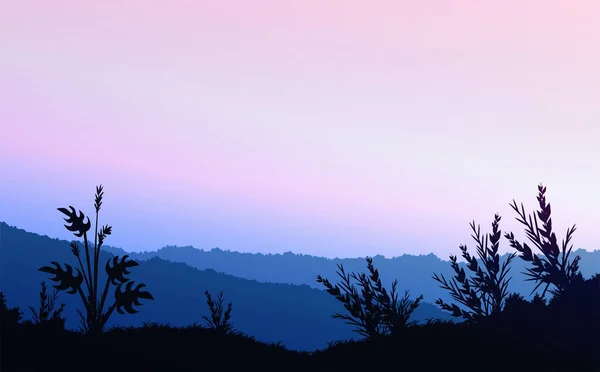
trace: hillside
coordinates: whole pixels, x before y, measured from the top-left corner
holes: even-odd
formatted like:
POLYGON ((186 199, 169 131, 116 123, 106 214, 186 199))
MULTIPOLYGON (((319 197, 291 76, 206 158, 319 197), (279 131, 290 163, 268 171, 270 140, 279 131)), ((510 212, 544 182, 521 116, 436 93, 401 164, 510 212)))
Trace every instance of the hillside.
MULTIPOLYGON (((322 289, 315 279, 318 274, 330 279, 336 278, 337 264, 343 264, 346 271, 365 271, 365 258, 331 259, 287 252, 283 254, 257 254, 226 251, 216 248, 208 251, 188 246, 184 247, 167 246, 157 251, 137 253, 127 253, 122 249, 111 247, 105 249, 116 254, 127 254, 138 260, 145 260, 155 257, 174 262, 182 262, 199 269, 212 269, 239 277, 263 282, 284 283, 299 285, 307 285, 314 288, 322 289)), ((438 298, 449 300, 448 292, 442 290, 431 277, 433 273, 443 274, 447 277, 453 275, 449 262, 431 253, 427 255, 404 255, 392 258, 386 258, 380 255, 373 256, 374 265, 379 269, 383 282, 388 284, 396 278, 399 282, 398 287, 401 291, 408 289, 414 294, 423 294, 426 301, 432 303, 438 298)), ((529 296, 535 285, 523 275, 526 265, 521 259, 515 259, 511 264, 510 274, 513 278, 509 285, 509 291, 529 296)), ((571 254, 581 256, 580 269, 586 279, 600 269, 600 250, 590 252, 580 249, 571 254)), ((470 251, 474 253, 474 245, 469 245, 470 251)), ((503 240, 501 246, 508 246, 507 242, 503 240)), ((504 254, 502 261, 507 258, 504 254)))
MULTIPOLYGON (((200 270, 183 263, 171 262, 156 257, 144 261, 139 267, 134 268, 131 277, 136 283, 145 283, 156 301, 145 301, 137 315, 113 315, 108 325, 139 325, 147 321, 151 321, 176 325, 186 325, 198 322, 203 324, 202 315, 209 315, 203 292, 208 290, 215 295, 223 289, 225 301, 233 303, 232 319, 237 329, 262 341, 273 342, 281 341, 290 349, 312 349, 326 347, 328 341, 357 337, 341 320, 331 319, 331 314, 343 311, 343 305, 323 291, 304 285, 265 283, 236 277, 211 270, 200 270)), ((30 317, 29 305, 38 306, 40 283, 45 280, 49 283, 48 275, 36 270, 42 266, 49 265, 51 261, 76 265, 76 261, 70 251, 69 242, 35 234, 0 223, 0 278, 9 306, 19 306, 26 318, 30 317)), ((67 326, 75 328, 79 325, 74 306, 79 306, 79 298, 62 292, 60 300, 66 303, 67 326)), ((414 314, 415 321, 430 318, 448 318, 435 305, 422 304, 414 314)), ((101 262, 106 262, 113 254, 101 251, 101 262)), ((262 267, 255 266, 256 271, 268 269, 265 262, 262 267)))

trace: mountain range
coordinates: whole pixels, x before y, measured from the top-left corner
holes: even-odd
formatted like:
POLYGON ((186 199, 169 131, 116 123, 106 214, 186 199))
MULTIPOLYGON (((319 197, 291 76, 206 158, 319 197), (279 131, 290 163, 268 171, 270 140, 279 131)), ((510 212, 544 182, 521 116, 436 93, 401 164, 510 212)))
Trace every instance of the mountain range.
MULTIPOLYGON (((243 278, 263 282, 305 285, 318 289, 324 289, 315 279, 317 275, 337 280, 337 265, 342 264, 346 272, 366 272, 365 258, 326 258, 288 252, 281 254, 243 253, 215 248, 208 250, 197 249, 191 246, 167 246, 156 251, 148 251, 136 253, 126 251, 120 248, 107 247, 103 249, 116 255, 128 254, 134 259, 142 261, 156 257, 173 262, 180 262, 201 270, 210 269, 243 278)), ((426 302, 432 303, 439 298, 450 300, 449 294, 440 288, 438 283, 432 279, 433 273, 442 274, 447 278, 453 276, 450 261, 441 259, 431 252, 426 255, 402 255, 397 257, 387 258, 381 255, 373 255, 374 266, 378 269, 383 282, 389 284, 397 278, 399 291, 409 290, 413 295, 423 294, 426 302)), ((527 277, 523 274, 528 266, 524 261, 517 257, 512 261, 509 276, 513 276, 508 289, 528 297, 536 285, 530 281, 526 281, 527 277)), ((571 253, 571 257, 581 256, 580 269, 586 279, 600 270, 600 250, 590 252, 579 248, 571 253)), ((464 262, 460 262, 458 246, 455 255, 459 255, 459 265, 469 272, 464 262)), ((500 257, 502 262, 507 259, 508 253, 500 257)), ((469 250, 472 255, 476 253, 473 245, 469 250)))

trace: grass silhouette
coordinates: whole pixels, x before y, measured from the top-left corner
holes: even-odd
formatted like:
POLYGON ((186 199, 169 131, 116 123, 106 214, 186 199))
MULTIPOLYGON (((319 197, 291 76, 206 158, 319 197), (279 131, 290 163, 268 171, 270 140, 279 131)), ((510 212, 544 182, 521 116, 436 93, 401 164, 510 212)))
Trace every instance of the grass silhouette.
POLYGON ((202 316, 207 322, 210 328, 219 333, 226 334, 234 333, 233 323, 231 321, 232 303, 228 303, 226 310, 224 312, 223 303, 223 291, 220 291, 216 302, 214 302, 211 295, 207 289, 205 295, 207 299, 207 304, 211 314, 210 318, 204 315, 202 316))
MULTIPOLYGON (((254 368, 284 370, 370 370, 551 371, 600 371, 600 273, 585 280, 578 269, 579 258, 569 261, 571 249, 567 247, 575 228, 569 229, 561 253, 551 228, 550 205, 545 202, 545 188, 540 185, 538 199, 540 206, 539 217, 543 224, 540 229, 534 216, 526 220, 524 210, 518 214, 530 239, 542 251, 543 257, 537 258, 528 246, 517 242, 512 233, 504 235, 525 261, 532 262, 533 268, 528 270, 530 279, 554 287, 547 292, 552 296, 546 300, 546 291, 530 300, 507 291, 510 259, 500 265, 498 250, 501 233, 497 214, 492 225, 492 233, 482 237, 479 227, 471 224, 480 262, 468 253, 465 245, 460 248, 474 277, 467 278, 465 270, 459 270, 455 258, 450 261, 457 276, 453 281, 432 277, 456 295, 455 300, 470 310, 461 309, 455 313, 469 322, 429 320, 424 325, 409 321, 411 313, 419 306, 422 296, 411 302, 408 291, 401 300, 396 292, 396 280, 389 293, 383 286, 370 257, 366 259, 369 273, 345 273, 342 264, 338 266, 341 283, 333 285, 327 279, 317 276, 328 292, 342 302, 348 314, 334 314, 354 326, 363 339, 331 342, 327 348, 310 352, 291 351, 280 343, 266 343, 232 329, 231 317, 232 305, 223 306, 223 291, 214 301, 209 292, 205 292, 211 316, 205 318, 209 327, 198 326, 174 327, 168 324, 145 323, 140 327, 121 327, 103 328, 107 315, 101 311, 108 289, 96 301, 98 248, 112 229, 107 226, 96 233, 97 243, 90 254, 85 244, 87 272, 80 258, 77 244, 70 245, 81 270, 67 266, 63 271, 58 263, 41 271, 55 274, 56 289, 80 294, 87 310, 86 327, 78 332, 58 327, 48 328, 41 319, 60 318, 61 308, 56 309, 57 292, 49 296, 44 283, 40 295, 41 305, 34 322, 21 322, 22 313, 17 308, 8 308, 4 294, 0 292, 1 371, 34 370, 54 371, 209 370, 249 369, 254 368), (84 296, 82 287, 84 283, 89 295, 84 296)), ((107 284, 115 284, 115 302, 108 309, 124 308, 130 314, 140 298, 152 299, 151 295, 139 296, 126 275, 129 268, 138 265, 125 256, 119 261, 117 256, 106 264, 107 284)), ((68 229, 85 238, 90 226, 84 214, 59 208, 68 218, 68 229)), ((101 208, 102 186, 96 192, 96 213, 101 208)), ((440 307, 453 312, 456 305, 442 303, 440 307)))
POLYGON ((32 306, 28 306, 33 316, 33 323, 39 325, 45 325, 62 329, 64 329, 66 319, 62 315, 65 305, 63 302, 57 309, 58 292, 56 288, 50 296, 47 292, 47 288, 45 282, 41 282, 40 299, 40 304, 37 310, 32 306))

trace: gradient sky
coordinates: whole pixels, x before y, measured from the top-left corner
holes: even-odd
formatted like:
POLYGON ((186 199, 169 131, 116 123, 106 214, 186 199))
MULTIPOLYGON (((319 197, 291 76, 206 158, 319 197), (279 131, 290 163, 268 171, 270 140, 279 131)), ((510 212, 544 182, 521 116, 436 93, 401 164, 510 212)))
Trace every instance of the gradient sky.
POLYGON ((72 240, 56 208, 70 205, 92 214, 94 186, 103 183, 106 195, 99 224, 112 224, 115 232, 105 243, 132 251, 155 250, 166 245, 192 245, 199 248, 271 253, 290 251, 332 257, 437 253, 444 258, 464 243, 474 249, 468 224, 474 218, 487 233, 495 212, 504 216, 500 228, 513 230, 520 239, 526 238, 509 205, 513 197, 530 211, 536 206, 537 184, 546 184, 559 240, 571 224, 576 223, 575 246, 590 250, 600 249, 600 195, 600 3, 596 1, 344 1, 318 0, 158 1, 0 0, 0 220, 27 230, 72 240))

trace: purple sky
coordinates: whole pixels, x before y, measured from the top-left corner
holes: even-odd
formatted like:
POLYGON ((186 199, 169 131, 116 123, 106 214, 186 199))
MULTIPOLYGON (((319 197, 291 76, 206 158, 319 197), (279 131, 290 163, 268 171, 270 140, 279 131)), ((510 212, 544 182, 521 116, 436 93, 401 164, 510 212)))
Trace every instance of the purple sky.
POLYGON ((578 224, 574 246, 592 250, 600 248, 600 194, 600 2, 594 1, 295 1, 148 1, 18 1, 5 1, 0 14, 0 221, 54 237, 71 239, 56 208, 70 205, 92 214, 94 185, 104 183, 106 195, 100 223, 115 226, 108 244, 135 251, 154 250, 170 244, 266 253, 290 251, 332 257, 434 253, 446 257, 464 243, 472 247, 468 223, 474 218, 487 232, 495 212, 504 216, 501 226, 525 238, 508 204, 514 197, 532 211, 539 182, 546 184, 560 240, 570 224, 578 224))

